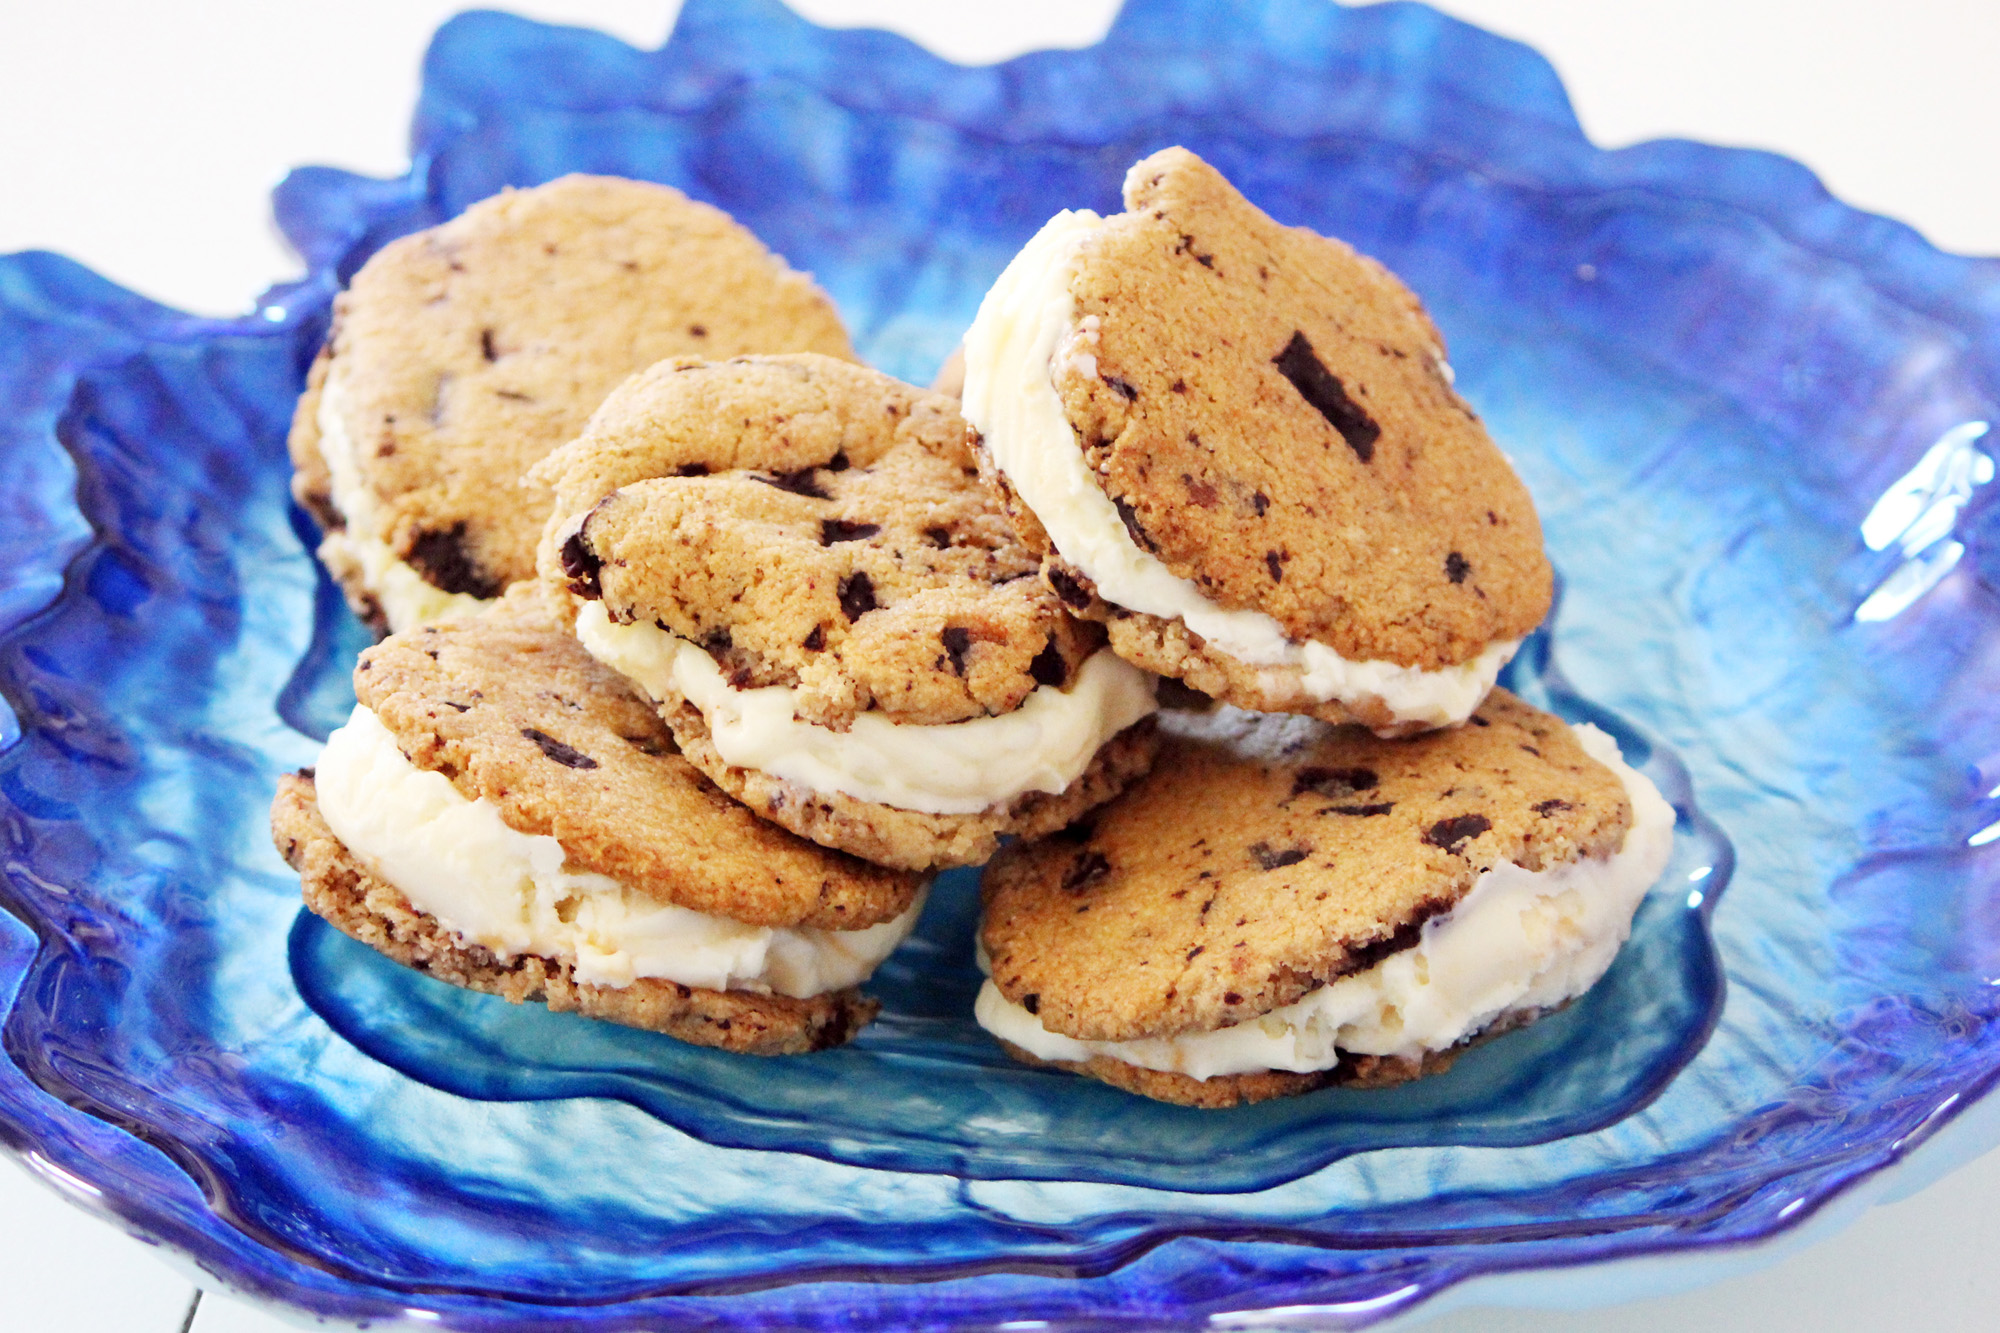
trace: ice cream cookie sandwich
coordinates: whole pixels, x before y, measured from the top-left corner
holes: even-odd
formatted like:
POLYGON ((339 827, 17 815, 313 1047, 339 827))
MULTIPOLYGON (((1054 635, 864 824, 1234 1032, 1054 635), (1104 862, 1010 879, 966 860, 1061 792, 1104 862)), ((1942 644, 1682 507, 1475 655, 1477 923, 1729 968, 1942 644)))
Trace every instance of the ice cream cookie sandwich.
POLYGON ((1065 1067, 1159 1100, 1216 1108, 1346 1082, 1386 1084, 1442 1070, 1466 1043, 1534 1019, 1585 992, 1612 964, 1642 897, 1667 864, 1675 814, 1652 785, 1623 762, 1613 739, 1590 725, 1572 726, 1495 689, 1464 727, 1393 742, 1297 716, 1163 712, 1160 725, 1169 735, 1153 774, 1085 822, 1052 838, 1006 850, 984 872, 981 945, 991 973, 976 1002, 976 1019, 1020 1059, 1065 1067))
POLYGON ((922 876, 873 866, 791 835, 729 800, 679 755, 652 707, 580 648, 536 583, 523 584, 481 616, 397 634, 363 654, 354 676, 359 703, 350 721, 330 738, 316 768, 283 780, 272 811, 273 840, 301 877, 307 906, 343 931, 403 963, 453 984, 665 1033, 688 1042, 754 1054, 800 1053, 842 1044, 871 1019, 877 1006, 856 988, 911 930, 925 894, 922 876))
POLYGON ((541 553, 543 576, 577 600, 577 636, 593 655, 637 682, 658 703, 684 754, 727 791, 767 818, 809 838, 886 865, 918 868, 984 861, 1004 837, 1051 832, 1117 792, 1151 761, 1153 679, 1103 648, 1103 630, 1066 613, 982 483, 953 400, 825 356, 802 355, 663 363, 632 379, 607 401, 584 434, 537 470, 557 496, 541 553))
POLYGON ((1044 557, 1044 575, 1077 613, 1106 622, 1113 648, 1128 660, 1246 709, 1297 712, 1399 735, 1463 721, 1549 606, 1552 579, 1530 495, 1454 387, 1441 338, 1415 296, 1383 267, 1331 238, 1274 222, 1194 154, 1170 148, 1138 162, 1124 180, 1125 213, 1062 212, 1028 243, 991 289, 964 341, 963 413, 980 434, 982 454, 1026 541, 1044 557))
POLYGON ((398 630, 468 611, 534 571, 535 548, 550 497, 520 484, 527 468, 577 431, 621 379, 665 356, 808 350, 849 358, 854 353, 828 297, 724 213, 663 186, 612 178, 572 176, 480 202, 450 223, 391 242, 369 260, 336 302, 333 326, 296 411, 291 434, 295 494, 326 531, 320 554, 358 613, 381 629, 398 630))

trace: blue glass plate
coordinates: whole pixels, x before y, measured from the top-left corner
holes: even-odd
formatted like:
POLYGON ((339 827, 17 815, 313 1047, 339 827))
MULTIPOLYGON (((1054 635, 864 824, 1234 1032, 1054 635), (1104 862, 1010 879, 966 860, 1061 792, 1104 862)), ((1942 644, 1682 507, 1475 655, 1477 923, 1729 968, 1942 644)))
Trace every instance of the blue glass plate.
POLYGON ((1604 153, 1585 142, 1549 67, 1531 52, 1409 4, 1347 11, 1313 0, 1134 0, 1102 46, 967 71, 884 34, 822 32, 766 0, 692 0, 663 52, 487 13, 448 23, 430 53, 410 175, 386 182, 306 168, 280 187, 276 209, 310 272, 239 321, 196 320, 146 302, 53 255, 0 258, 0 749, 0 1137, 113 1215, 240 1289, 353 1320, 417 1315, 451 1328, 988 1326, 1007 1321, 1183 1328, 1256 1309, 1350 1325, 1393 1315, 1464 1279, 1657 1252, 1695 1253, 1771 1235, 1902 1156, 1989 1087, 2000 1055, 2000 510, 1980 427, 2000 403, 2000 264, 1941 255, 1901 225, 1848 210, 1785 159, 1674 142, 1604 153), (285 424, 335 289, 376 246, 504 187, 585 169, 661 179, 726 207, 829 288, 877 366, 927 380, 1016 246, 1060 206, 1111 208, 1126 164, 1174 141, 1207 155, 1277 217, 1344 236, 1406 275, 1446 329, 1463 385, 1533 487, 1566 588, 1561 612, 1513 672, 1521 691, 1614 730, 1681 807, 1680 851, 1612 975, 1565 1014, 1472 1052, 1450 1075, 1389 1094, 1337 1090, 1217 1116, 1158 1106, 1001 1059, 965 1020, 970 876, 942 883, 918 939, 880 978, 886 1017, 852 1048, 784 1062, 749 1062, 448 989, 392 966, 307 918, 263 828, 269 789, 351 705, 346 670, 364 639, 308 556, 313 533, 286 498, 285 424))

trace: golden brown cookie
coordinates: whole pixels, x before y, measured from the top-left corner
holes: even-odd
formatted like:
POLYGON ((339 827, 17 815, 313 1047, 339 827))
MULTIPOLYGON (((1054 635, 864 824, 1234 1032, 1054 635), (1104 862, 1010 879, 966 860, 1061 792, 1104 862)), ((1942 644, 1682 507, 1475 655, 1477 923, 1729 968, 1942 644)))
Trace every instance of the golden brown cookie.
POLYGON ((1039 685, 1063 686, 1104 639, 1100 628, 1067 615, 979 481, 962 423, 949 400, 828 357, 797 356, 662 364, 626 385, 588 431, 542 471, 563 477, 544 552, 572 593, 599 601, 616 624, 648 623, 709 648, 736 688, 782 685, 796 690, 800 717, 842 730, 860 713, 876 709, 899 723, 939 725, 1008 712, 1039 685), (635 403, 645 404, 648 449, 628 434, 635 403))
POLYGON ((561 619, 565 606, 532 582, 518 584, 483 615, 395 635, 365 652, 354 676, 359 703, 352 721, 330 738, 316 771, 286 782, 273 809, 274 839, 303 877, 308 905, 346 932, 407 964, 461 985, 663 1031, 686 1040, 765 1053, 815 1049, 847 1039, 874 1011, 854 988, 915 923, 924 881, 793 837, 730 800, 680 756, 652 706, 582 650, 561 619))
MULTIPOLYGON (((1314 721, 1237 712, 1162 714, 1167 740, 1152 775, 1064 834, 1005 850, 985 871, 981 936, 994 987, 1016 1026, 987 1024, 1015 1047, 1050 1034, 1087 1043, 1154 1043, 1144 1069, 1108 1050, 1053 1043, 1035 1054, 1154 1097, 1212 1106, 1357 1079, 1379 1083, 1435 1070, 1454 1048, 1485 1030, 1530 1017, 1507 1006, 1473 1017, 1434 1046, 1332 1051, 1323 1067, 1185 1073, 1166 1057, 1167 1042, 1254 1027, 1334 983, 1365 973, 1431 939, 1425 923, 1459 921, 1458 907, 1500 867, 1531 893, 1623 895, 1595 917, 1574 906, 1505 908, 1551 922, 1546 939, 1521 937, 1536 966, 1569 967, 1567 951, 1593 950, 1606 967, 1644 890, 1664 865, 1673 815, 1642 778, 1594 758, 1584 745, 1608 745, 1496 689, 1464 727, 1397 741, 1314 721), (1596 943, 1563 932, 1612 932, 1596 943)), ((1525 1005, 1539 1011, 1568 1000, 1567 994, 1525 1005)))
POLYGON ((1531 498, 1452 384, 1441 338, 1414 295, 1381 266, 1338 241, 1272 221, 1194 154, 1169 148, 1136 164, 1125 180, 1126 212, 1106 219, 1067 214, 1050 223, 995 286, 966 340, 965 414, 980 429, 990 474, 1052 584, 1078 613, 1108 622, 1113 647, 1131 660, 1241 706, 1408 731, 1462 720, 1499 667, 1481 656, 1530 632, 1547 613, 1552 583, 1531 498), (1377 679, 1388 668, 1409 674, 1479 669, 1481 685, 1435 707, 1377 679), (1380 669, 1356 675, 1312 668, 1327 654, 1380 669))
MULTIPOLYGON (((1151 710, 1150 681, 1102 651, 1103 630, 1067 614, 982 484, 953 402, 861 367, 811 354, 662 363, 628 382, 598 412, 587 431, 536 469, 557 496, 540 552, 544 579, 579 599, 578 634, 591 651, 644 686, 695 765, 761 814, 811 838, 889 864, 915 868, 985 859, 1001 837, 1054 829, 1116 792, 1150 759, 1150 728, 1128 731, 1151 710), (818 759, 794 768, 748 761, 715 726, 717 710, 739 719, 767 704, 777 710, 759 735, 785 727, 817 755, 874 746, 858 772, 839 774, 818 759), (991 734, 996 752, 1058 740, 1069 767, 982 797, 962 781, 986 756, 962 752, 968 736, 991 734), (939 743, 957 747, 950 800, 931 801, 895 771, 921 772, 939 743), (1063 711, 1038 737, 1024 719, 1063 711)), ((741 745, 767 755, 781 746, 753 737, 741 745)))
POLYGON ((334 325, 293 420, 294 492, 329 531, 323 556, 361 614, 397 629, 465 609, 534 572, 534 554, 549 496, 520 482, 529 467, 573 434, 624 376, 671 355, 809 350, 850 358, 854 352, 827 296, 722 212, 660 185, 603 177, 573 176, 483 201, 447 224, 389 243, 366 264, 336 302, 334 325))

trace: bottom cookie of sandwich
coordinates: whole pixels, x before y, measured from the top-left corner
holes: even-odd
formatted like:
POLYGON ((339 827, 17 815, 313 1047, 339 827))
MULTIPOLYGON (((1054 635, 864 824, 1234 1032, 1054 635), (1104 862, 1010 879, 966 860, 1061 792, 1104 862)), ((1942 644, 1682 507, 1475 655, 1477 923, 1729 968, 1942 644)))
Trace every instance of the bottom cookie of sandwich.
POLYGON ((658 978, 641 978, 619 988, 578 982, 569 961, 529 954, 505 958, 480 945, 467 943, 433 917, 413 908, 403 893, 373 874, 331 833, 319 811, 312 777, 292 774, 282 779, 272 814, 273 837, 288 863, 300 873, 306 906, 339 930, 404 965, 451 984, 520 1002, 541 1001, 550 1008, 662 1033, 683 1041, 745 1054, 776 1055, 808 1053, 844 1044, 873 1018, 880 1005, 851 988, 800 999, 782 995, 693 987, 658 978))

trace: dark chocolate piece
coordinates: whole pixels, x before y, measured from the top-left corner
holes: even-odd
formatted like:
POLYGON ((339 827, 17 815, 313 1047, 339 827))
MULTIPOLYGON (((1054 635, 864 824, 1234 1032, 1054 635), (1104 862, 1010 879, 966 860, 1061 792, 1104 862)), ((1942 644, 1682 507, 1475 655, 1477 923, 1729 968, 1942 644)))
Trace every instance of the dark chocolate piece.
POLYGON ((501 581, 481 568, 470 553, 466 538, 467 525, 462 519, 449 529, 422 532, 412 544, 406 559, 430 584, 446 592, 467 594, 482 599, 496 598, 502 590, 501 581))
POLYGON ((1379 783, 1379 776, 1374 770, 1360 767, 1343 768, 1321 767, 1307 767, 1295 774, 1292 796, 1296 797, 1309 792, 1333 798, 1347 797, 1376 787, 1379 783))
POLYGON ((523 728, 520 734, 536 743, 546 757, 569 768, 583 770, 594 769, 599 766, 597 761, 586 754, 534 728, 523 728))
POLYGON ((1099 851, 1088 851, 1078 856, 1065 874, 1061 883, 1062 889, 1069 892, 1078 892, 1108 877, 1111 872, 1111 866, 1107 858, 1099 851))
POLYGON ((1381 434, 1380 426, 1347 393, 1340 380, 1329 371, 1319 359, 1302 331, 1295 331, 1290 341, 1273 361, 1285 378, 1333 425, 1356 455, 1364 463, 1372 461, 1375 445, 1381 434))
POLYGON ((585 539, 583 528, 579 530, 566 539, 560 549, 560 558, 563 570, 570 580, 568 587, 573 594, 593 600, 602 599, 601 574, 602 562, 585 539))
POLYGON ((830 495, 822 486, 816 476, 817 468, 809 467, 786 473, 775 473, 768 476, 755 474, 751 479, 786 492, 810 498, 831 499, 830 495))
POLYGON ((1093 594, 1085 589, 1077 579, 1064 569, 1051 567, 1046 572, 1046 578, 1062 602, 1077 610, 1089 607, 1093 599, 1093 594))
POLYGON ((1310 848, 1273 849, 1268 843, 1260 841, 1249 848, 1249 853, 1262 870, 1268 871, 1286 867, 1306 860, 1310 853, 1310 848))
POLYGON ((963 676, 965 672, 965 660, 971 646, 971 631, 963 626, 946 626, 939 635, 955 674, 963 676))
POLYGON ((838 599, 843 612, 851 623, 878 607, 871 579, 865 571, 856 571, 842 579, 838 587, 838 599))
POLYGON ((1029 670, 1031 677, 1039 685, 1061 688, 1066 684, 1068 676, 1068 666, 1052 636, 1030 664, 1029 670))
POLYGON ((859 540, 881 532, 881 524, 830 519, 821 521, 819 541, 822 546, 859 540))
POLYGON ((1489 830, 1492 826, 1490 819, 1481 814, 1467 814, 1438 821, 1425 831, 1422 841, 1454 855, 1460 855, 1463 844, 1489 830))

